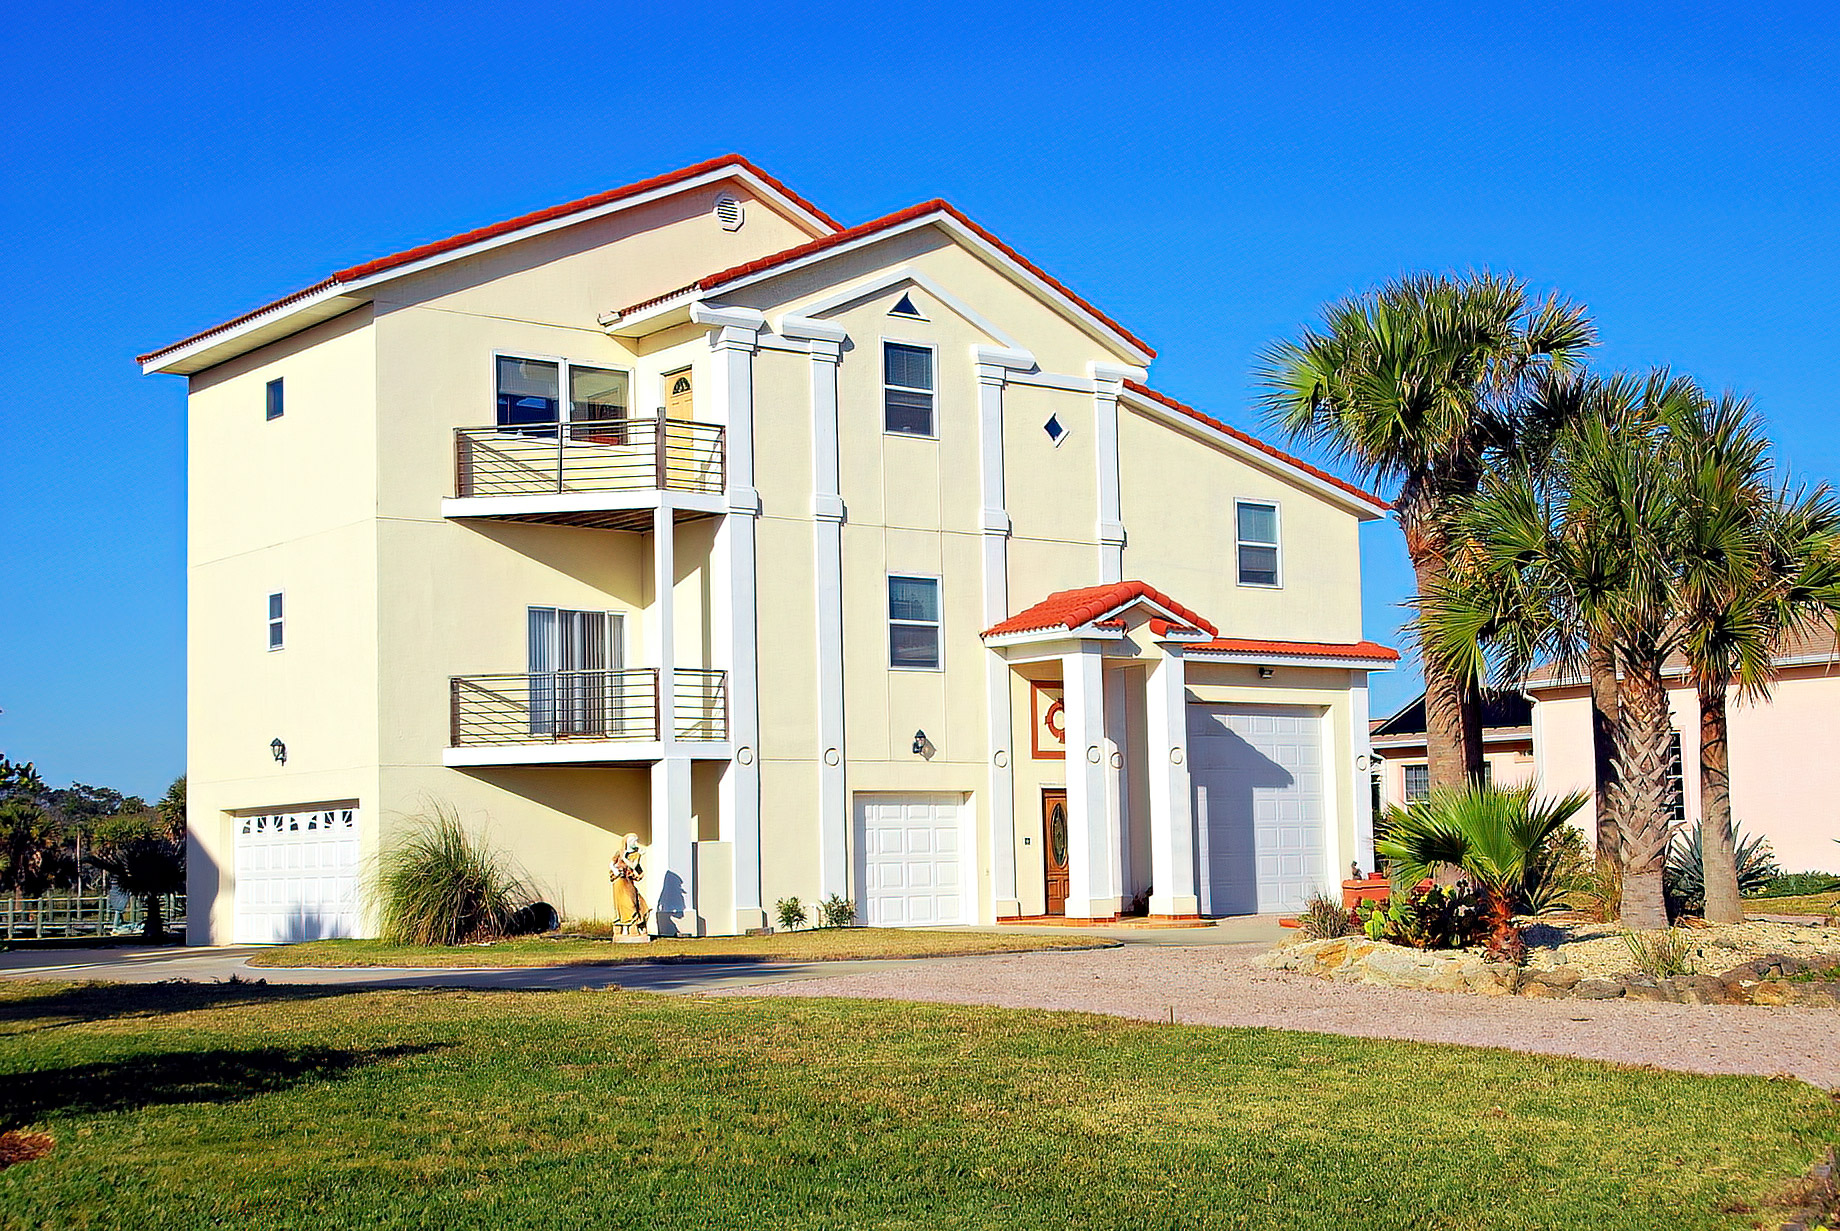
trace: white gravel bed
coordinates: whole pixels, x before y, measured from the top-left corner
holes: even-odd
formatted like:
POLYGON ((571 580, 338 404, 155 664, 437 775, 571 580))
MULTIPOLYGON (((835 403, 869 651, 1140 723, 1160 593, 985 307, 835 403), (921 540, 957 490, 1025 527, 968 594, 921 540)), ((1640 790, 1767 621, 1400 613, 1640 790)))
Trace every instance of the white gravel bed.
MULTIPOLYGON (((1692 973, 1718 976, 1745 962, 1773 954, 1784 954, 1805 959, 1820 955, 1840 955, 1840 928, 1809 924, 1752 921, 1735 925, 1707 925, 1679 928, 1675 932, 1690 939, 1687 957, 1692 973)), ((1528 946, 1527 965, 1534 968, 1572 967, 1588 978, 1611 978, 1637 969, 1619 927, 1613 924, 1537 921, 1533 922, 1524 933, 1528 946)))
POLYGON ((1249 961, 1264 945, 1173 946, 1128 944, 1116 949, 1067 953, 1040 953, 918 961, 875 972, 715 990, 711 995, 852 997, 1094 1012, 1152 1021, 1174 1019, 1184 1024, 1273 1028, 1434 1043, 1483 1046, 1699 1073, 1794 1077, 1825 1088, 1840 1089, 1840 1014, 1830 1009, 1484 997, 1361 986, 1258 970, 1249 961))

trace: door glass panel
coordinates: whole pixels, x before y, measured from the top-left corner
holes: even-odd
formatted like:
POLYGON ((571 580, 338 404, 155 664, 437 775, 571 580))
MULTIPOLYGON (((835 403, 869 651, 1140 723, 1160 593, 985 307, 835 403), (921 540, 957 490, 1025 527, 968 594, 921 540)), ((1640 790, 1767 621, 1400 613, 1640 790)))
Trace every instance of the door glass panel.
POLYGON ((1065 806, 1057 802, 1050 808, 1050 847, 1052 861, 1057 868, 1067 864, 1069 851, 1068 824, 1065 806))

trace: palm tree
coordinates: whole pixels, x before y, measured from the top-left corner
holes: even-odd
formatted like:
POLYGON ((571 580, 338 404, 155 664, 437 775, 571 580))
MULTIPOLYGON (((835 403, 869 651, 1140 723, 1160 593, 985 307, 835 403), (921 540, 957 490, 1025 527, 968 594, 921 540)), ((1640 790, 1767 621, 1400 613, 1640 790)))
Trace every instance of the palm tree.
POLYGON ((1420 618, 1428 657, 1460 680, 1480 680, 1493 667, 1500 683, 1512 687, 1538 660, 1552 660, 1563 671, 1584 671, 1592 683, 1595 733, 1610 732, 1610 748, 1598 747, 1599 853, 1620 856, 1623 878, 1622 920, 1630 927, 1657 928, 1666 924, 1662 876, 1673 817, 1669 775, 1673 734, 1661 668, 1679 642, 1680 626, 1674 614, 1674 565, 1684 492, 1669 456, 1665 426, 1703 399, 1692 382, 1659 371, 1642 380, 1625 377, 1555 382, 1540 395, 1543 402, 1574 407, 1539 467, 1523 464, 1490 474, 1456 517, 1464 549, 1447 572, 1419 596, 1420 618))
MULTIPOLYGON (((1549 373, 1569 370, 1596 336, 1585 309, 1554 298, 1533 302, 1521 281, 1484 272, 1463 277, 1417 273, 1388 283, 1372 294, 1342 301, 1327 308, 1322 330, 1306 328, 1296 340, 1276 342, 1261 359, 1267 414, 1294 437, 1319 444, 1353 464, 1372 483, 1394 487, 1393 501, 1421 594, 1437 585, 1459 544, 1451 540, 1449 514, 1477 490, 1488 468, 1507 459, 1540 453, 1554 426, 1539 420, 1532 394, 1549 373)), ((1425 667, 1429 775, 1434 787, 1455 787, 1482 773, 1481 714, 1478 692, 1428 660, 1425 667)))
POLYGON ((1734 687, 1742 699, 1766 700, 1777 673, 1776 655, 1786 639, 1824 628, 1832 638, 1834 614, 1840 609, 1840 504, 1825 485, 1802 491, 1775 488, 1769 442, 1748 402, 1728 396, 1716 400, 1702 399, 1669 428, 1685 489, 1680 547, 1679 609, 1683 627, 1682 646, 1699 704, 1702 860, 1705 919, 1719 924, 1744 919, 1729 793, 1728 694, 1734 687))

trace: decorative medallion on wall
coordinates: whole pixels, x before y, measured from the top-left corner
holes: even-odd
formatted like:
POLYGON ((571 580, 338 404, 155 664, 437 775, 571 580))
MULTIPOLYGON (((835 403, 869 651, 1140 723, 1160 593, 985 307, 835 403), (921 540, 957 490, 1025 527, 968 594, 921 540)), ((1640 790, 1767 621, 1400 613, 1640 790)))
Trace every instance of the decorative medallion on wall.
POLYGON ((1032 682, 1032 754, 1035 759, 1064 760, 1066 753, 1065 711, 1062 684, 1056 683, 1032 682))

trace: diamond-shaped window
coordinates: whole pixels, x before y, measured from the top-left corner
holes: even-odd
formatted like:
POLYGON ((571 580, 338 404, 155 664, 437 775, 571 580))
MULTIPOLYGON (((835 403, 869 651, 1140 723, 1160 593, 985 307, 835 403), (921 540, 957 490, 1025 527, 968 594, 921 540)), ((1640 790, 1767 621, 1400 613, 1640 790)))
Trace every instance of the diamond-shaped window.
POLYGON ((1059 446, 1065 439, 1068 434, 1068 430, 1060 421, 1057 415, 1051 415, 1044 425, 1044 430, 1054 445, 1059 446))

